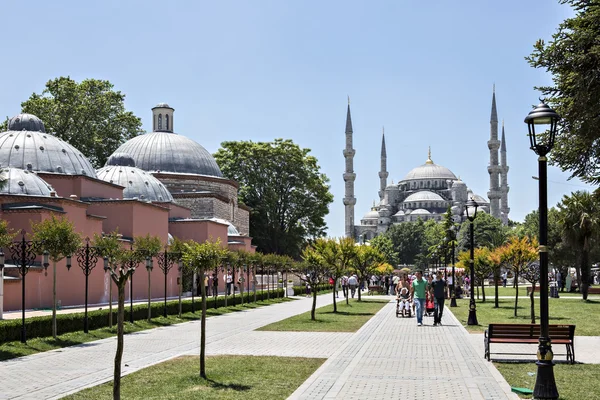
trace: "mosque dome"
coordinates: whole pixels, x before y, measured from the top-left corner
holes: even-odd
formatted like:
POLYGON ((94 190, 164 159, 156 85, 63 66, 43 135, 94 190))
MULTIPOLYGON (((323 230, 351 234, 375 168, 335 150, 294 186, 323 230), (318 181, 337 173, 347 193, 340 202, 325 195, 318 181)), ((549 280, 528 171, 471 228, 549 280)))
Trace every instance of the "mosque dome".
POLYGON ((99 179, 125 187, 123 194, 124 199, 131 199, 136 198, 143 201, 162 202, 173 202, 173 198, 171 194, 160 181, 149 173, 136 167, 134 161, 129 155, 122 153, 116 153, 111 156, 112 162, 116 164, 106 166, 98 170, 97 173, 99 179))
POLYGON ((379 218, 379 214, 377 210, 373 207, 373 208, 363 216, 363 219, 377 219, 379 218))
POLYGON ((428 210, 422 209, 417 209, 413 211, 412 210, 411 215, 431 215, 431 214, 428 210))
POLYGON ((46 132, 43 122, 36 116, 29 114, 20 114, 8 120, 8 131, 0 133, 0 167, 11 167, 23 169, 29 171, 38 171, 59 173, 71 175, 84 175, 95 178, 97 174, 91 164, 81 152, 66 142, 51 134, 46 132))
POLYGON ((435 179, 446 179, 455 180, 458 178, 449 169, 440 165, 435 164, 431 159, 431 151, 429 150, 428 158, 424 164, 411 170, 404 178, 403 181, 412 180, 435 179))
POLYGON ((478 204, 479 205, 488 205, 489 203, 489 201, 483 197, 479 195, 475 194, 474 193, 472 197, 478 204))
POLYGON ((466 185, 459 177, 457 180, 453 182, 452 187, 453 188, 466 187, 466 185))
POLYGON ((400 210, 395 214, 393 215, 396 216, 404 216, 405 214, 406 213, 402 210, 400 210))
MULTIPOLYGON (((223 176, 213 156, 202 146, 196 142, 184 136, 174 133, 173 128, 174 109, 166 103, 160 103, 153 107, 153 132, 134 137, 123 144, 115 151, 115 158, 119 152, 129 154, 135 162, 136 167, 146 171, 203 175, 219 177, 223 176)), ((109 159, 105 166, 112 165, 116 161, 109 159)))
POLYGON ((4 177, 5 179, 4 185, 0 189, 0 193, 4 194, 21 195, 43 196, 50 197, 50 194, 53 189, 48 183, 34 173, 29 171, 18 168, 3 168, 0 172, 4 177))
POLYGON ((441 196, 433 192, 432 192, 424 190, 423 191, 419 191, 408 196, 405 198, 404 202, 427 201, 445 201, 441 196))

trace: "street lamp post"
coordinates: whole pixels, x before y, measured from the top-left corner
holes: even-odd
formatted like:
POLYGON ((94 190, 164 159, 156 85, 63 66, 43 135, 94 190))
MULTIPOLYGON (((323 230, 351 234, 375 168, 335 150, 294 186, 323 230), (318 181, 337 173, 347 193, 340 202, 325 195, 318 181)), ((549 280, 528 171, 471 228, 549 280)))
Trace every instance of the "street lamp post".
MULTIPOLYGON (((97 248, 89 244, 90 240, 88 236, 85 240, 86 243, 84 247, 79 248, 76 252, 77 261, 85 276, 85 300, 84 323, 84 332, 88 334, 88 287, 89 289, 88 283, 91 272, 96 266, 100 253, 97 248)), ((67 256, 67 269, 70 270, 71 266, 71 256, 67 256)))
POLYGON ((145 260, 146 264, 146 268, 148 273, 148 312, 147 321, 150 322, 151 318, 152 311, 151 310, 151 273, 153 269, 153 260, 152 256, 148 255, 147 255, 145 260))
MULTIPOLYGON (((30 268, 34 263, 38 253, 39 248, 39 244, 25 239, 25 231, 21 230, 22 237, 21 241, 10 243, 9 248, 14 263, 19 262, 18 271, 22 278, 22 316, 21 339, 21 343, 26 343, 25 311, 25 278, 30 268)), ((42 265, 46 271, 49 264, 49 255, 47 251, 43 251, 43 258, 42 265)))
POLYGON ((452 246, 451 248, 452 272, 451 298, 450 307, 457 307, 456 296, 456 287, 455 264, 455 244, 457 236, 456 232, 457 226, 453 223, 449 230, 451 236, 451 240, 452 246))
POLYGON ((470 258, 469 262, 470 266, 470 299, 469 306, 468 325, 478 325, 476 313, 476 305, 474 295, 475 278, 474 275, 474 228, 473 224, 477 214, 478 204, 472 197, 465 205, 468 220, 470 221, 470 258))
POLYGON ((539 182, 539 249, 540 271, 540 333, 537 357, 537 372, 534 390, 534 399, 557 399, 559 395, 556 385, 553 368, 553 355, 549 333, 548 292, 548 258, 547 237, 548 233, 547 220, 547 155, 553 147, 557 130, 557 126, 560 116, 552 109, 542 101, 528 114, 524 122, 527 123, 531 148, 538 156, 539 182), (545 131, 536 133, 536 125, 540 125, 545 131))
POLYGON ((176 264, 179 269, 179 262, 177 258, 175 253, 167 251, 169 250, 165 246, 164 252, 158 253, 156 257, 159 267, 162 271, 164 275, 164 306, 163 315, 166 319, 167 315, 167 276, 171 268, 176 264))

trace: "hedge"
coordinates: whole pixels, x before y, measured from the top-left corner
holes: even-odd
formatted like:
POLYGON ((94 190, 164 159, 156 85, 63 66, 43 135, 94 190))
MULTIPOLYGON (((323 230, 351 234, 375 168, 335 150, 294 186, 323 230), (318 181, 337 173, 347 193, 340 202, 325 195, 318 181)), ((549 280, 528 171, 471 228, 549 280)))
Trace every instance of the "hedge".
MULTIPOLYGON (((26 318, 25 322, 27 338, 45 337, 52 336, 52 316, 47 316, 26 318)), ((59 334, 83 331, 84 312, 69 314, 57 314, 57 323, 59 334)), ((0 343, 20 340, 21 334, 21 318, 12 320, 0 320, 0 343)), ((90 330, 108 327, 109 312, 107 304, 105 309, 88 311, 88 326, 90 330)), ((148 315, 148 304, 137 304, 133 306, 133 314, 134 320, 146 320, 148 315)), ((152 318, 163 316, 164 302, 155 301, 151 303, 152 318)), ((179 315, 179 300, 168 300, 167 305, 167 315, 179 315)), ((186 299, 182 304, 182 313, 192 312, 192 301, 186 299)), ((263 300, 269 297, 267 291, 256 291, 256 300, 263 300)), ((254 292, 243 293, 245 303, 254 302, 254 292)), ((270 298, 283 297, 283 289, 270 291, 270 298)), ((223 307, 225 303, 225 296, 219 296, 216 300, 216 307, 223 307)), ((210 296, 207 300, 207 309, 215 308, 215 298, 210 296)), ((130 307, 126 301, 124 321, 130 321, 130 307)), ((117 305, 113 303, 113 326, 116 327, 117 315, 117 305)), ((201 310, 201 298, 197 297, 194 302, 195 311, 201 310)), ((233 306, 233 296, 228 296, 227 301, 227 306, 233 306)), ((241 295, 236 293, 235 304, 241 304, 241 295)))
MULTIPOLYGON (((303 286, 293 286, 294 294, 295 296, 304 295, 306 294, 306 286, 302 285, 303 286)), ((319 284, 321 285, 317 285, 318 293, 320 293, 327 292, 332 290, 332 285, 326 284, 319 284)))

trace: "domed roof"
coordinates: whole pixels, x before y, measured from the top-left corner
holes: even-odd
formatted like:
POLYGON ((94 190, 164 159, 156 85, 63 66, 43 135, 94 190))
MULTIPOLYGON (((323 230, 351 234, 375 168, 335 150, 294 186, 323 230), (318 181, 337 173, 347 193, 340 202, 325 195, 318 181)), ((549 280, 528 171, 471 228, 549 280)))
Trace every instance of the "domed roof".
POLYGON ((170 192, 164 186, 161 182, 149 173, 133 166, 123 165, 110 165, 102 168, 97 171, 98 178, 107 182, 113 183, 124 187, 123 196, 124 199, 131 199, 136 198, 143 201, 162 202, 173 202, 173 198, 170 192))
POLYGON ((84 175, 95 178, 97 174, 91 164, 81 152, 66 142, 46 132, 44 125, 40 119, 30 114, 19 114, 9 120, 8 125, 9 130, 0 134, 0 167, 12 167, 32 171, 52 172, 73 175, 84 175))
POLYGON ((424 190, 423 191, 419 191, 408 196, 404 201, 404 202, 427 201, 444 201, 444 199, 439 195, 433 192, 424 190))
POLYGON ((455 181, 453 182, 452 187, 452 188, 465 187, 466 187, 466 184, 459 178, 455 181))
POLYGON ((50 197, 50 192, 54 190, 48 183, 34 173, 18 168, 3 168, 0 172, 6 180, 4 185, 0 189, 0 193, 4 194, 23 195, 45 196, 50 197))
MULTIPOLYGON (((132 138, 120 146, 114 153, 127 153, 132 157, 137 167, 146 171, 155 171, 177 173, 186 173, 221 177, 223 176, 213 156, 202 146, 189 138, 173 133, 156 131, 132 138)), ((107 162, 107 166, 112 164, 107 162)))
POLYGON ((412 211, 411 215, 429 215, 432 214, 428 211, 424 209, 417 209, 413 211, 412 211))
POLYGON ((164 102, 161 102, 159 103, 154 107, 153 106, 153 110, 155 108, 171 108, 172 110, 172 107, 168 106, 170 105, 164 102))
POLYGON ((405 214, 406 213, 402 210, 400 210, 395 214, 393 215, 396 216, 404 216, 405 214))
POLYGON ((375 208, 371 208, 371 210, 364 215, 363 218, 364 219, 377 219, 379 218, 379 214, 377 210, 375 208))
POLYGON ((481 205, 485 205, 489 204, 489 201, 483 197, 479 195, 475 194, 474 193, 472 197, 481 207, 481 205))
POLYGON ((457 180, 456 176, 447 168, 440 165, 436 165, 431 159, 431 150, 429 150, 428 158, 424 164, 411 170, 404 178, 404 181, 410 180, 433 179, 446 179, 457 180))

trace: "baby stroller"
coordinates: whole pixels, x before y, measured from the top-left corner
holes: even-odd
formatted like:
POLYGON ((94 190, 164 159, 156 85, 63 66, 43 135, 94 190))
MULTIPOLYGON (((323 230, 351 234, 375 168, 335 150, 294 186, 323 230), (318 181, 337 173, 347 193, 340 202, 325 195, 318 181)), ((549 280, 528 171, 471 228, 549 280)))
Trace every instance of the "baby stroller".
POLYGON ((409 298, 408 289, 403 287, 397 297, 396 317, 399 318, 400 316, 405 317, 411 317, 412 309, 411 303, 409 298))
POLYGON ((428 292, 426 295, 426 301, 425 310, 424 314, 431 317, 434 313, 435 309, 435 305, 434 301, 433 294, 432 294, 428 292))

